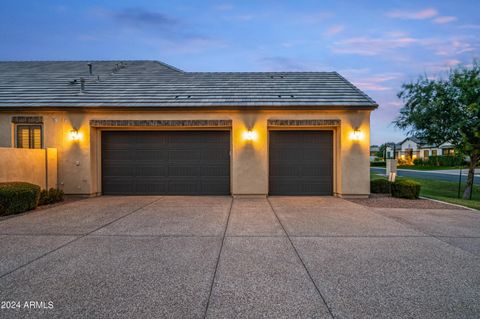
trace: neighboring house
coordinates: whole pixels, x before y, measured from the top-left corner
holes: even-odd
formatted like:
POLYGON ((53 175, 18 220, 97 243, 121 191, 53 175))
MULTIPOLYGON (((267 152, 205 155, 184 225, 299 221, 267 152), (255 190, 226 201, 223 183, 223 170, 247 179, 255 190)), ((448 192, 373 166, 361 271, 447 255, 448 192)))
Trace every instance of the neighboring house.
POLYGON ((375 102, 336 72, 247 72, 243 73, 203 72, 185 72, 158 61, 129 61, 65 62, 0 62, 0 147, 33 148, 56 148, 58 152, 58 186, 68 194, 101 195, 200 194, 265 195, 317 195, 362 196, 369 194, 369 159, 370 113, 378 106, 375 102))
POLYGON ((377 145, 371 145, 370 148, 370 161, 375 161, 376 156, 377 158, 377 154, 380 150, 380 147, 377 145))
POLYGON ((393 145, 388 145, 386 149, 389 157, 393 157, 394 149, 395 149, 395 158, 406 159, 427 158, 431 156, 438 156, 442 155, 447 156, 451 156, 455 155, 454 150, 454 146, 450 143, 444 143, 438 146, 432 145, 413 137, 409 137, 400 142, 395 144, 394 148, 393 145))

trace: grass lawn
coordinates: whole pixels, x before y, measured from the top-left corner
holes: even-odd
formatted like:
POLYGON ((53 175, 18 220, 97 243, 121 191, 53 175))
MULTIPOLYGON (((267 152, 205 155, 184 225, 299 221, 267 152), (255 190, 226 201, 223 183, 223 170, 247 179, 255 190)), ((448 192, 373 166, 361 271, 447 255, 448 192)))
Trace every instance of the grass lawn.
MULTIPOLYGON (((476 185, 474 187, 473 193, 472 200, 465 200, 457 198, 458 192, 458 183, 454 182, 442 181, 426 179, 422 179, 409 177, 397 177, 397 179, 405 179, 414 180, 418 182, 422 185, 420 194, 421 196, 461 205, 480 210, 480 186, 476 185)), ((371 172, 371 180, 376 179, 385 179, 385 177, 371 172)), ((465 185, 462 185, 461 196, 462 196, 465 185)))

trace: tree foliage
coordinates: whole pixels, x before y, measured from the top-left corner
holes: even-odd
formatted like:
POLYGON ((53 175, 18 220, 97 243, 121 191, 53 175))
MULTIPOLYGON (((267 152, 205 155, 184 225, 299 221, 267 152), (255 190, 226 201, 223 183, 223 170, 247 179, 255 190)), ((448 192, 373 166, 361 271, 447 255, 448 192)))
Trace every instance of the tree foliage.
POLYGON ((417 81, 403 85, 397 96, 404 101, 404 105, 394 123, 399 128, 408 131, 409 135, 425 140, 429 143, 439 145, 445 142, 451 142, 460 153, 470 158, 471 163, 464 198, 469 196, 472 189, 474 169, 478 164, 480 156, 480 61, 474 61, 470 67, 459 67, 450 71, 446 79, 430 79, 425 76, 420 77, 417 81))

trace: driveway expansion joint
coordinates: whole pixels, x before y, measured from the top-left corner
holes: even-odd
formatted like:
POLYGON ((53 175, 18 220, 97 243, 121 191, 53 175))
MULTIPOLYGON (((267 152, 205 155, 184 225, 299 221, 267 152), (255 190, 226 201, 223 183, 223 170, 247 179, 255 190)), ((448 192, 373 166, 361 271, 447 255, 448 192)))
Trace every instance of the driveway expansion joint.
POLYGON ((326 307, 328 311, 328 312, 332 318, 335 318, 332 311, 325 298, 321 292, 319 288, 315 282, 311 274, 295 246, 290 236, 277 214, 275 210, 268 197, 266 199, 272 211, 276 218, 286 235, 286 236, 296 255, 306 272, 313 285, 326 307))
POLYGON ((221 243, 219 251, 217 258, 215 267, 211 284, 207 301, 203 318, 205 319, 207 316, 214 287, 216 275, 217 275, 218 268, 220 261, 221 255, 224 245, 227 236, 226 235, 230 218, 234 200, 232 196, 229 209, 226 221, 226 224, 224 229, 221 243))
MULTIPOLYGON (((155 200, 144 205, 138 208, 107 223, 87 233, 80 235, 76 235, 77 237, 52 250, 45 253, 14 269, 13 269, 6 273, 0 276, 0 280, 1 279, 15 272, 20 269, 21 269, 38 260, 67 246, 72 243, 77 241, 111 224, 121 219, 133 214, 138 211, 161 200, 164 197, 160 197, 155 200)), ((37 235, 40 236, 42 235, 37 235)))

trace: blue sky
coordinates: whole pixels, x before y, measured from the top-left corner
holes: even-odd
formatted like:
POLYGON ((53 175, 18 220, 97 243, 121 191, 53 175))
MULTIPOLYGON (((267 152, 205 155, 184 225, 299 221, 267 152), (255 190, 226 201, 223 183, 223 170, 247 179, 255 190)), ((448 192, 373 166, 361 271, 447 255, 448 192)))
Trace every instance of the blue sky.
POLYGON ((467 65, 480 56, 480 1, 267 1, 138 1, 18 1, 2 0, 0 15, 0 60, 44 60, 153 59, 163 61, 188 71, 338 71, 368 94, 381 105, 372 115, 372 144, 378 144, 387 141, 399 141, 404 135, 390 124, 403 104, 395 97, 402 83, 416 79, 421 74, 436 77, 442 76, 449 68, 459 64, 467 65))

